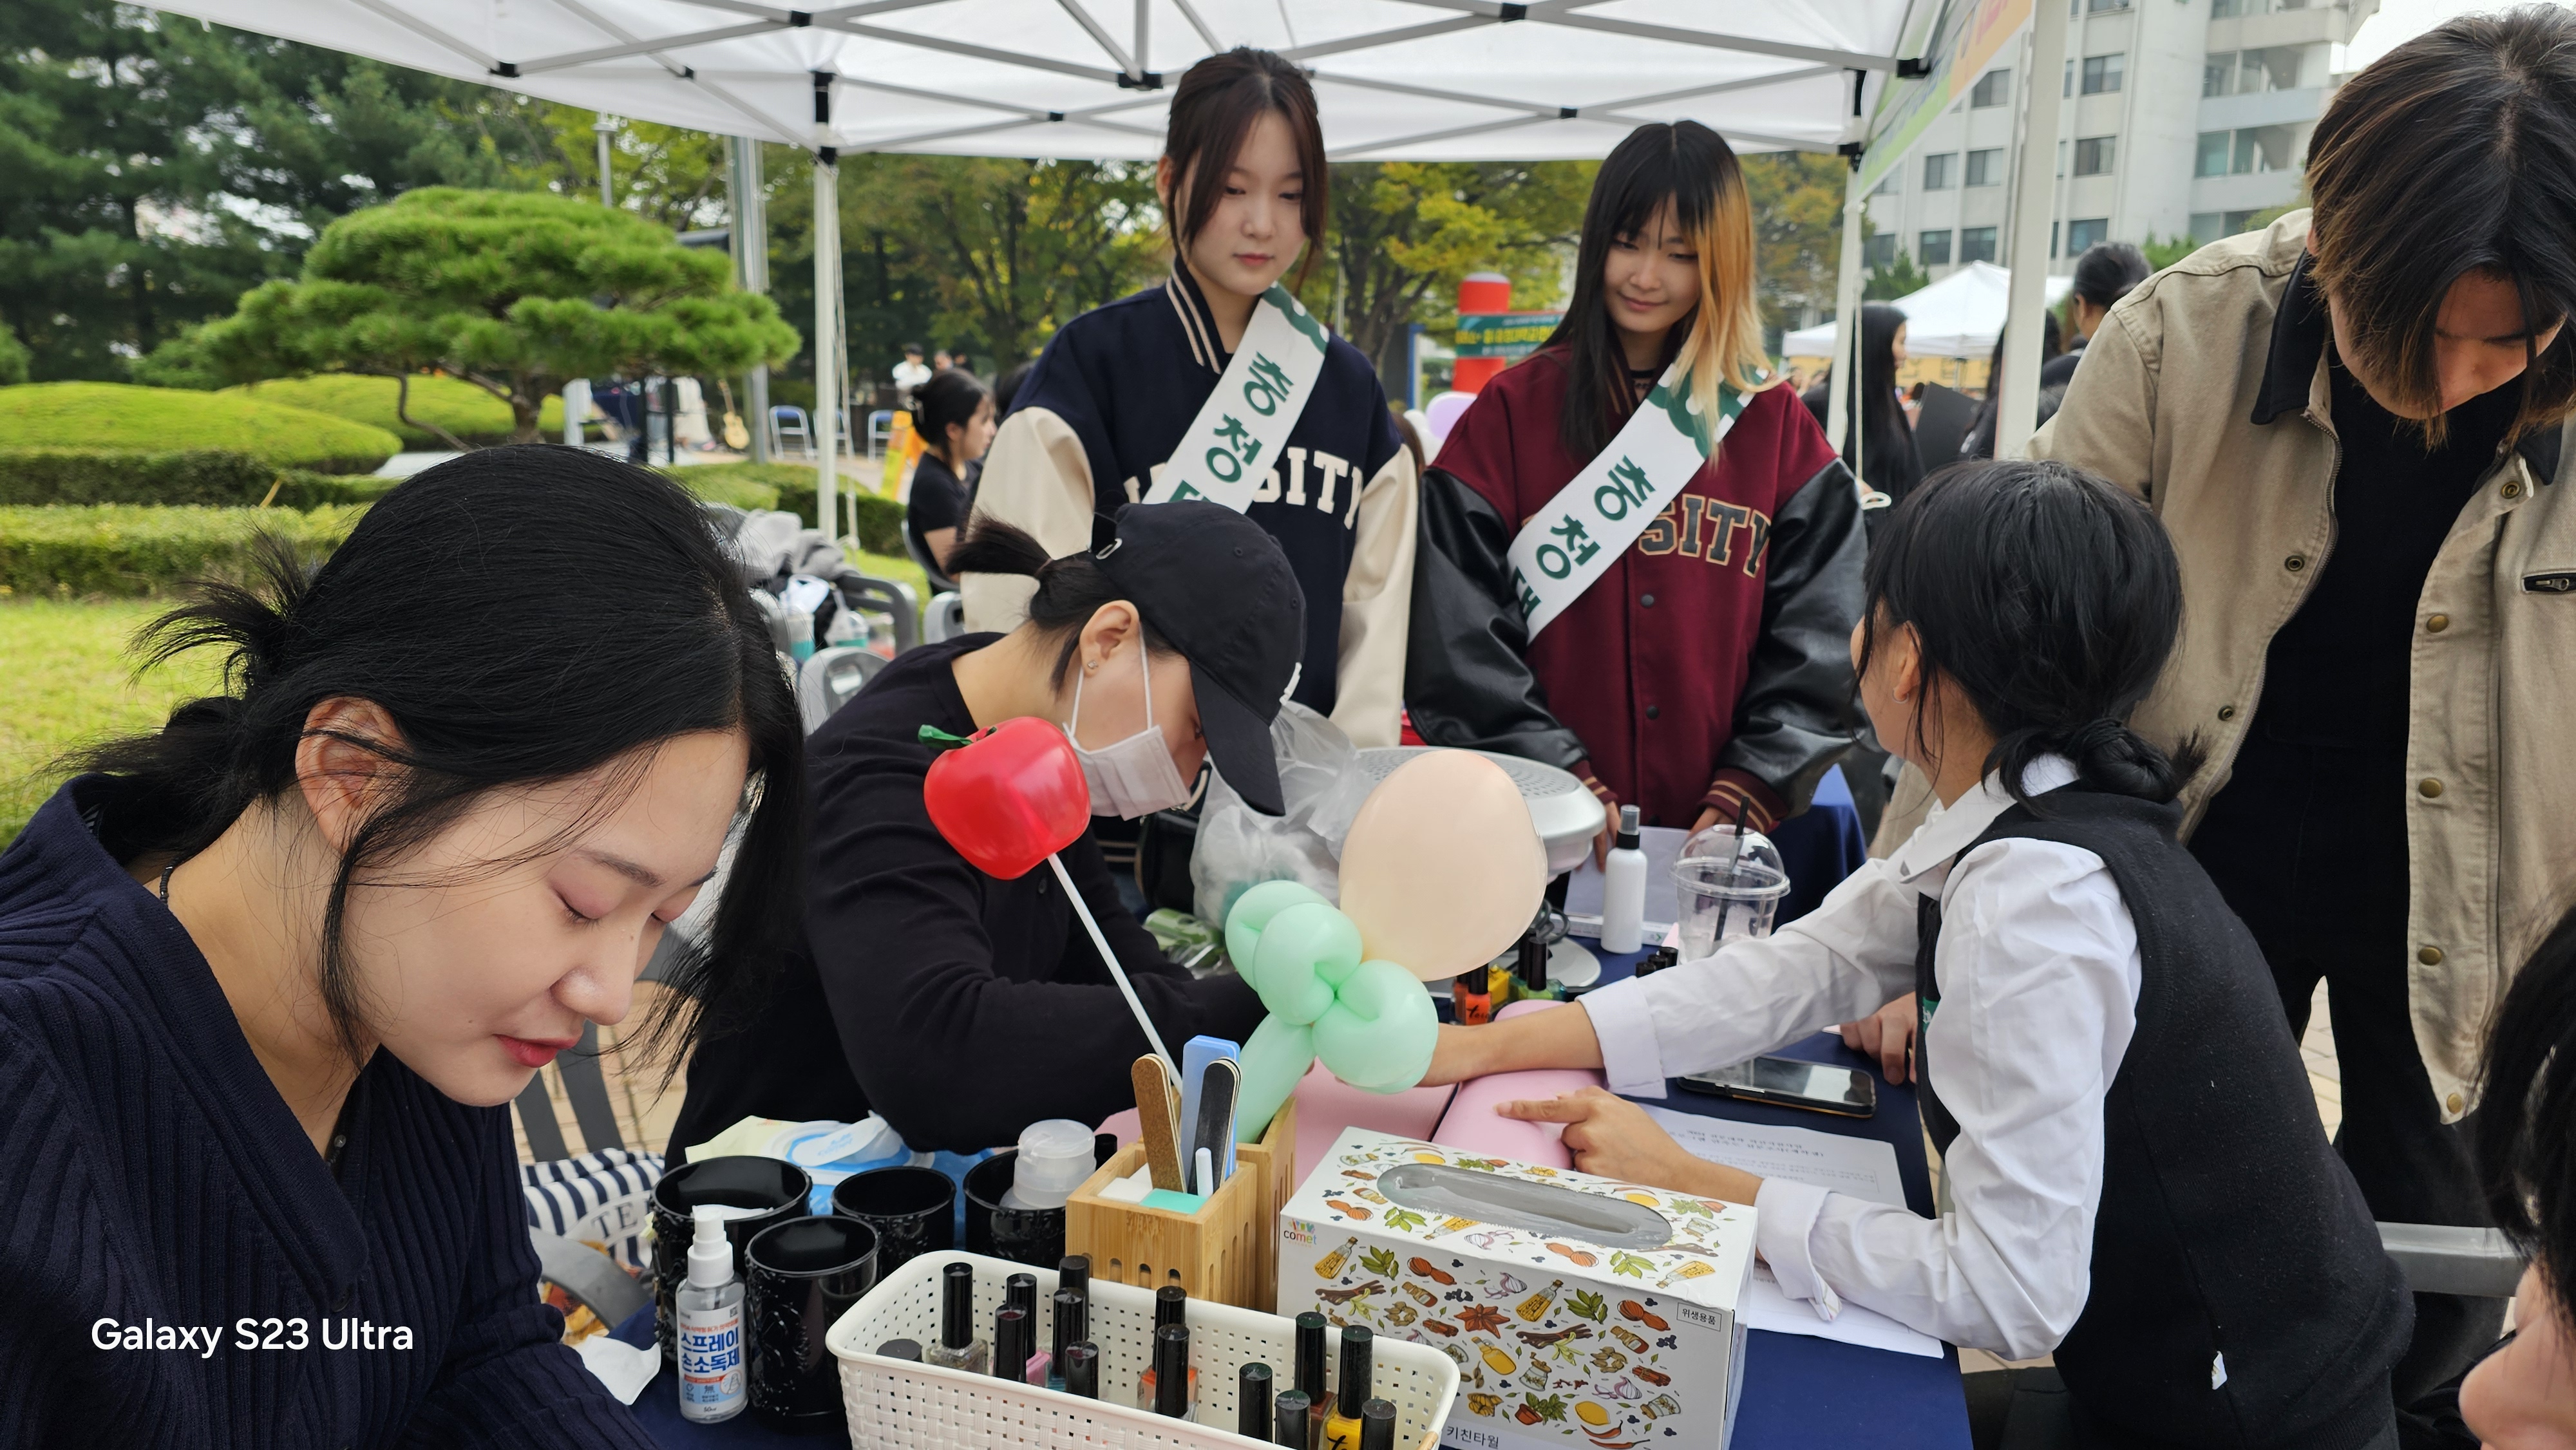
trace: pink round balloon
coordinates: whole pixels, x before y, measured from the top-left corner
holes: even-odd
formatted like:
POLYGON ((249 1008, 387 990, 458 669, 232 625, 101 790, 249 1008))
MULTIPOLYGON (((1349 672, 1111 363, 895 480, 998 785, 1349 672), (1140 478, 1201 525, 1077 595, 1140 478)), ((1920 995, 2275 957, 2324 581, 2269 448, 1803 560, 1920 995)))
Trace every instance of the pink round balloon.
POLYGON ((1409 759, 1374 789, 1353 819, 1340 858, 1340 908, 1360 928, 1365 957, 1399 963, 1422 981, 1439 981, 1484 964, 1504 951, 1528 928, 1546 883, 1545 853, 1520 792, 1500 766, 1469 751, 1439 750, 1409 759))

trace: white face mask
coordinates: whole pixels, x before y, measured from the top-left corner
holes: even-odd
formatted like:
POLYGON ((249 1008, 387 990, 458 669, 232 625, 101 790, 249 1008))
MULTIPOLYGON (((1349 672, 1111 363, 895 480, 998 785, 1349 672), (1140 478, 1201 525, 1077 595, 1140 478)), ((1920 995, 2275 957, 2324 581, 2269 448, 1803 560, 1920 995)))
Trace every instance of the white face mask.
POLYGON ((1191 793, 1153 720, 1149 652, 1140 645, 1138 652, 1145 682, 1146 724, 1142 730, 1099 750, 1085 749, 1077 736, 1083 679, 1078 676, 1072 721, 1064 727, 1086 778, 1093 815, 1114 815, 1131 820, 1188 803, 1191 793))

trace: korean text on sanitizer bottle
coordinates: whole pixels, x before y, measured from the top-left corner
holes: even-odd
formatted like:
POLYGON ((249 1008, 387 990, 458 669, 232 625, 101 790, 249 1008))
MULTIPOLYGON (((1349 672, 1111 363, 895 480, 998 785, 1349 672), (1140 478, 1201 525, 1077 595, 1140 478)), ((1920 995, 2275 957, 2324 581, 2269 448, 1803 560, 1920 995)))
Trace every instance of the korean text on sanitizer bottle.
POLYGON ((744 1285, 735 1277, 732 1250, 719 1209, 701 1205, 693 1211, 694 1238, 688 1252, 687 1277, 674 1296, 678 1336, 679 1406, 683 1418, 700 1424, 726 1420, 740 1413, 746 1405, 744 1321, 744 1285))

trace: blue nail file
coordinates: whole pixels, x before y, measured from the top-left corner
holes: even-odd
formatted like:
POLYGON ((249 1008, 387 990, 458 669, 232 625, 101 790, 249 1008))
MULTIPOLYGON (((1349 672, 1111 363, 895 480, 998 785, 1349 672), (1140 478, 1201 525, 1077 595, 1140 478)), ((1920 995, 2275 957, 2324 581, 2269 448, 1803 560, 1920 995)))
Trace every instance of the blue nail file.
POLYGON ((1233 1041, 1206 1035, 1191 1038, 1184 1048, 1179 1154, 1186 1175, 1195 1159, 1195 1149, 1201 1146, 1228 1147, 1221 1161, 1222 1172, 1230 1174, 1234 1168, 1229 1145, 1201 1144, 1197 1140, 1207 1064, 1222 1059, 1240 1063, 1240 1046, 1233 1041))

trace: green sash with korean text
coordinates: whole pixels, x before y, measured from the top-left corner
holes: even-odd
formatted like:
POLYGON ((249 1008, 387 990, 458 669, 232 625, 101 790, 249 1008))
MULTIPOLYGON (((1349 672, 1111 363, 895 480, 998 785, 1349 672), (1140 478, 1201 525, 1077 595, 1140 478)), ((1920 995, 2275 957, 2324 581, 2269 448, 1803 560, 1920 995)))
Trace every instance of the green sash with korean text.
POLYGON ((1283 287, 1274 283, 1258 302, 1233 357, 1158 478, 1144 490, 1144 500, 1158 503, 1199 497, 1244 512, 1310 399, 1324 362, 1329 335, 1323 326, 1283 287))
POLYGON ((1714 451, 1746 403, 1732 387, 1719 387, 1719 417, 1707 420, 1696 397, 1681 390, 1678 360, 1656 383, 1609 445, 1519 530, 1508 551, 1512 587, 1529 636, 1533 638, 1588 589, 1683 490, 1714 451))

